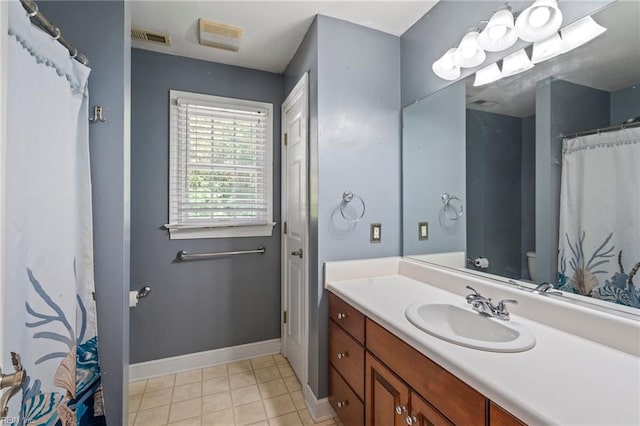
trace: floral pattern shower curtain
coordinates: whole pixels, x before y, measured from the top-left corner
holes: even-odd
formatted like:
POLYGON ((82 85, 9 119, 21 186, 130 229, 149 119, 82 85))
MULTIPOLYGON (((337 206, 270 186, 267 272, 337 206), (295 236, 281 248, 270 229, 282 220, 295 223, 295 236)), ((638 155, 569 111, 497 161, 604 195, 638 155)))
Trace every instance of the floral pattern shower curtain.
POLYGON ((640 127, 620 130, 564 140, 560 212, 559 270, 558 283, 560 289, 640 309, 640 195, 640 127))
MULTIPOLYGON (((9 410, 10 422, 33 425, 104 425, 94 296, 92 222, 88 134, 88 78, 90 70, 73 59, 62 45, 31 24, 19 2, 15 1, 9 4, 8 101, 8 127, 6 191, 7 195, 5 252, 6 256, 5 325, 5 348, 20 354, 27 376, 20 401, 15 397, 9 410)), ((2 365, 11 365, 6 359, 2 365)))

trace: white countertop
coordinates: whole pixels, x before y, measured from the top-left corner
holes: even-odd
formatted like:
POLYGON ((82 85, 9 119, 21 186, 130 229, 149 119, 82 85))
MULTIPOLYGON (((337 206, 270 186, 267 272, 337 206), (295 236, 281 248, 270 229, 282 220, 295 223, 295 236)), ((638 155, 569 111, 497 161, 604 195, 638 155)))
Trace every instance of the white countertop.
POLYGON ((349 262, 340 262, 341 274, 327 273, 326 288, 345 300, 419 351, 522 420, 530 425, 549 424, 578 425, 640 425, 640 358, 632 353, 625 352, 512 313, 512 321, 530 329, 536 337, 536 346, 529 351, 517 353, 496 353, 467 348, 436 338, 414 327, 405 317, 405 309, 416 301, 448 303, 469 308, 462 296, 393 271, 394 268, 381 268, 377 277, 370 267, 364 278, 357 278, 358 272, 344 274, 349 262))

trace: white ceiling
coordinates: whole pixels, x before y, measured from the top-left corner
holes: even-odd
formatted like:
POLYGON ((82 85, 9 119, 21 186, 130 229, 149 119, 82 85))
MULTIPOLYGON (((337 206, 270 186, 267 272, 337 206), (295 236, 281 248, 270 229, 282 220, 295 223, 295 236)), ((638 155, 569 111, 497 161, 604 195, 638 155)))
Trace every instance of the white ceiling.
POLYGON ((139 1, 131 1, 132 27, 147 30, 170 33, 172 46, 168 47, 137 41, 132 42, 133 47, 164 53, 279 73, 283 73, 317 13, 344 20, 398 36, 402 34, 435 5, 438 0, 422 1, 310 1, 306 0, 290 1, 267 0, 263 1, 220 1, 216 0, 200 1, 139 1), (235 53, 198 45, 197 25, 199 17, 243 28, 244 33, 239 52, 235 53))
POLYGON ((468 104, 469 108, 520 117, 526 117, 535 113, 535 102, 536 82, 551 76, 570 82, 610 92, 622 89, 640 83, 640 1, 632 1, 619 1, 593 15, 593 19, 608 30, 604 34, 583 46, 569 53, 537 65, 531 70, 519 75, 485 86, 473 87, 473 75, 467 82, 467 103, 480 99, 497 102, 497 105, 490 107, 479 107, 468 104))

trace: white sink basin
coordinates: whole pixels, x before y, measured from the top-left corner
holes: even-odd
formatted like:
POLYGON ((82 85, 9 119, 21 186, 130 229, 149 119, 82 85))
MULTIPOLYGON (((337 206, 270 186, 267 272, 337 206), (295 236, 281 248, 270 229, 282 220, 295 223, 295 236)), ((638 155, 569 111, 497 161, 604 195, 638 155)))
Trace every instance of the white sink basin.
POLYGON ((535 336, 526 328, 512 322, 488 317, 471 310, 448 304, 434 304, 418 302, 409 306, 405 312, 406 318, 416 327, 438 338, 460 345, 481 350, 497 352, 520 352, 528 350, 535 346, 535 336))

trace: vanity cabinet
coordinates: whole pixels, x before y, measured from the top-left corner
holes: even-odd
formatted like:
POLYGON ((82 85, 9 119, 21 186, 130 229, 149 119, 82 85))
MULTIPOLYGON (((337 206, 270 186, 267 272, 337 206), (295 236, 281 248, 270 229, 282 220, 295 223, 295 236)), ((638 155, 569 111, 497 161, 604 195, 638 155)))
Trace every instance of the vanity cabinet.
POLYGON ((346 426, 397 426, 406 425, 433 426, 469 425, 488 426, 525 426, 519 420, 378 324, 333 294, 329 292, 329 400, 334 409, 346 426))

